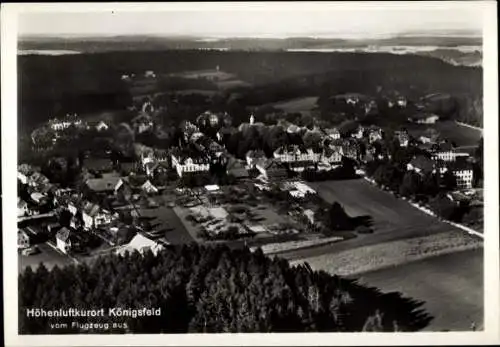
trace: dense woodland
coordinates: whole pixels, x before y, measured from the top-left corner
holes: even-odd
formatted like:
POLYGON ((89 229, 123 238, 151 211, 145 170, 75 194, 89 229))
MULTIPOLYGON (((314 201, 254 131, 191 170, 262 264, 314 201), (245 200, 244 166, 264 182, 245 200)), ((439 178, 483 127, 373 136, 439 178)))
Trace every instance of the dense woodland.
MULTIPOLYGON (((459 106, 452 117, 480 126, 482 117, 482 68, 453 66, 437 59, 419 56, 378 53, 251 52, 239 51, 226 52, 216 51, 180 50, 156 52, 152 51, 118 52, 53 56, 18 56, 20 93, 19 104, 21 112, 20 125, 22 129, 30 129, 49 118, 68 112, 87 113, 109 110, 122 110, 132 104, 132 96, 126 82, 121 80, 122 74, 143 74, 147 70, 153 70, 158 75, 192 70, 213 69, 218 65, 222 71, 234 74, 252 86, 240 86, 220 93, 222 98, 207 107, 222 107, 229 111, 239 113, 242 109, 296 97, 330 95, 350 92, 363 93, 371 95, 397 92, 410 98, 416 98, 432 93, 449 93, 455 98, 459 106)), ((172 91, 173 86, 189 87, 184 81, 178 79, 174 81, 161 80, 157 91, 172 91)), ((204 89, 212 89, 211 83, 204 82, 204 89)))
MULTIPOLYGON (((99 258, 91 265, 73 265, 48 271, 42 264, 34 271, 28 268, 19 277, 20 333, 55 333, 50 328, 50 318, 27 318, 26 308, 42 308, 46 310, 72 307, 90 309, 121 307, 126 308, 161 308, 161 316, 144 318, 95 318, 96 322, 115 322, 127 323, 128 328, 95 332, 172 333, 199 332, 260 332, 341 331, 417 331, 426 326, 432 318, 419 308, 423 304, 403 297, 398 293, 382 293, 375 289, 359 285, 354 281, 311 270, 308 265, 290 267, 287 261, 279 258, 269 259, 259 250, 253 253, 247 249, 231 250, 226 247, 207 248, 194 245, 168 248, 156 256, 147 251, 142 257, 138 252, 124 256, 107 256, 99 258)), ((57 330, 61 333, 74 333, 79 331, 68 329, 57 330)), ((67 318, 70 323, 79 318, 67 318)))

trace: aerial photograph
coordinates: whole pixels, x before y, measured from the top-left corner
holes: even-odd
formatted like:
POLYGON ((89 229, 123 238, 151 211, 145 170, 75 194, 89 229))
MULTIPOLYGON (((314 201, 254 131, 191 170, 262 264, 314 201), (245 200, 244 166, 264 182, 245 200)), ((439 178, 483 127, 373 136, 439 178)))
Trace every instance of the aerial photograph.
POLYGON ((18 331, 20 335, 347 332, 469 332, 484 331, 483 229, 483 24, 481 7, 426 7, 418 2, 405 6, 351 7, 325 6, 324 10, 291 11, 240 6, 221 11, 206 9, 149 11, 25 12, 19 15, 17 41, 17 233, 18 331))

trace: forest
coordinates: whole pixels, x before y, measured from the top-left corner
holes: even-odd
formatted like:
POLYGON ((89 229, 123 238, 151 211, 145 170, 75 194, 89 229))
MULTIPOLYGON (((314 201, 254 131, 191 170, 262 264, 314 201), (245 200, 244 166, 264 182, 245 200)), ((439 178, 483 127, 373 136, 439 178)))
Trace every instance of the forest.
MULTIPOLYGON (((21 113, 19 119, 21 129, 30 129, 52 117, 68 112, 87 113, 124 109, 132 104, 130 88, 120 77, 124 74, 143 74, 147 70, 153 70, 158 76, 192 70, 214 69, 218 65, 221 70, 233 74, 250 85, 249 87, 237 87, 223 92, 226 108, 231 109, 230 103, 236 98, 241 107, 251 107, 301 96, 311 96, 332 95, 351 92, 371 94, 396 92, 411 98, 433 93, 447 93, 453 95, 461 106, 454 116, 458 119, 481 125, 482 113, 482 68, 453 66, 438 59, 413 55, 396 55, 384 53, 344 53, 240 51, 227 51, 172 50, 168 51, 150 51, 116 52, 54 56, 28 55, 18 56, 20 93, 18 102, 21 113)), ((159 89, 172 87, 182 82, 178 80, 175 84, 160 82, 159 89)))
MULTIPOLYGON (((363 286, 351 279, 347 279, 312 270, 307 264, 293 267, 284 259, 266 257, 259 248, 254 253, 247 249, 230 249, 226 246, 204 247, 192 244, 167 248, 155 255, 148 250, 142 255, 138 252, 115 255, 102 256, 90 264, 73 265, 49 270, 42 264, 35 270, 28 268, 19 275, 19 330, 21 334, 54 334, 50 329, 51 318, 28 317, 26 310, 32 308, 55 310, 67 308, 105 310, 116 307, 132 309, 161 309, 161 315, 142 318, 123 317, 119 319, 107 316, 95 318, 95 323, 126 323, 127 328, 111 329, 104 331, 83 331, 92 333, 168 333, 207 332, 291 332, 324 331, 337 332, 370 331, 419 331, 433 319, 421 307, 422 303, 395 293, 383 293, 376 289, 363 286)), ((79 333, 70 324, 79 318, 65 318, 70 323, 67 329, 58 330, 59 333, 79 333)))

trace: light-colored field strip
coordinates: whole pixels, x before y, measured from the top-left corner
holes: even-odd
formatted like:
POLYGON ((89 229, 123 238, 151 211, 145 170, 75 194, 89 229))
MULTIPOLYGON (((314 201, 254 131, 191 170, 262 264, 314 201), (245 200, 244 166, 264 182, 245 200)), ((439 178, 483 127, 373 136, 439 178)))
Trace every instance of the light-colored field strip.
POLYGON ((352 275, 399 265, 427 258, 459 251, 481 248, 483 244, 481 240, 469 236, 457 231, 449 231, 423 237, 419 237, 351 249, 337 253, 329 254, 293 261, 290 263, 293 265, 306 262, 315 270, 323 270, 330 273, 340 275, 352 275))
POLYGON ((334 242, 338 242, 344 239, 341 237, 329 237, 325 238, 309 240, 302 240, 274 243, 266 244, 260 247, 264 254, 269 254, 283 252, 297 249, 301 248, 310 247, 328 244, 334 242))

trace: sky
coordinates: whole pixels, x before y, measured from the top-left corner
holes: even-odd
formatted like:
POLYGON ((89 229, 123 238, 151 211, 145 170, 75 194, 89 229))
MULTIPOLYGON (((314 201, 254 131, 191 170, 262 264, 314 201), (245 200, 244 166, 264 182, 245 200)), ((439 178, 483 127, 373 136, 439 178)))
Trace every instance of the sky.
POLYGON ((130 5, 107 7, 78 7, 74 4, 63 6, 37 9, 29 8, 19 15, 18 32, 21 36, 36 35, 59 36, 67 35, 98 36, 129 35, 182 35, 212 37, 275 37, 298 36, 337 37, 375 37, 411 31, 420 31, 463 30, 481 32, 482 26, 483 8, 480 3, 429 3, 418 2, 414 3, 363 3, 346 5, 341 3, 302 4, 298 3, 274 3, 274 5, 238 4, 229 5, 223 3, 201 4, 163 4, 159 7, 139 7, 130 5), (84 8, 90 12, 82 12, 84 8))

